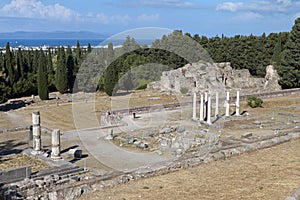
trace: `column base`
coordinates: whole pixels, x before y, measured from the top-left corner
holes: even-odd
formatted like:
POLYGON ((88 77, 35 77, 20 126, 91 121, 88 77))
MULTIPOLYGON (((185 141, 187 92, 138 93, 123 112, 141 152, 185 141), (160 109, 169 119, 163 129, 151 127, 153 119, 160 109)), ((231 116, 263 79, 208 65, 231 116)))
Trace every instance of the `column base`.
POLYGON ((31 154, 35 156, 38 155, 40 155, 44 152, 41 151, 33 150, 32 149, 31 154))
POLYGON ((57 156, 51 155, 51 159, 55 160, 59 160, 63 158, 61 156, 57 156))

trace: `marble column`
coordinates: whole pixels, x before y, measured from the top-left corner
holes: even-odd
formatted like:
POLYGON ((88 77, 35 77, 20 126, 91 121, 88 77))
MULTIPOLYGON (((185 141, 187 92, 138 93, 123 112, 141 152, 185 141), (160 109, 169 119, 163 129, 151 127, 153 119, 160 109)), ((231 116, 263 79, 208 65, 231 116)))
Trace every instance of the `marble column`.
POLYGON ((203 103, 204 98, 203 93, 200 93, 200 118, 199 118, 201 122, 204 121, 204 101, 203 103))
POLYGON ((226 101, 225 105, 226 103, 226 108, 225 117, 229 117, 231 115, 229 114, 230 110, 229 99, 230 99, 229 95, 229 91, 226 91, 226 101))
POLYGON ((52 132, 52 147, 51 158, 54 159, 59 159, 61 158, 60 153, 60 130, 58 129, 54 129, 52 132))
POLYGON ((207 124, 212 124, 211 121, 211 94, 208 94, 207 109, 207 124))
POLYGON ((237 91, 236 96, 236 116, 240 116, 240 96, 239 92, 241 91, 237 90, 236 93, 237 91))
POLYGON ((204 120, 208 121, 207 120, 207 107, 208 101, 207 103, 208 99, 208 92, 205 92, 204 101, 204 114, 205 112, 204 120))
POLYGON ((219 94, 220 93, 216 92, 215 101, 215 117, 216 119, 219 115, 219 94))
POLYGON ((33 140, 33 154, 40 154, 41 152, 41 135, 40 118, 40 112, 38 111, 36 111, 32 113, 32 124, 33 140))
POLYGON ((197 99, 197 95, 195 91, 193 94, 193 112, 192 119, 195 120, 196 120, 196 113, 197 99))

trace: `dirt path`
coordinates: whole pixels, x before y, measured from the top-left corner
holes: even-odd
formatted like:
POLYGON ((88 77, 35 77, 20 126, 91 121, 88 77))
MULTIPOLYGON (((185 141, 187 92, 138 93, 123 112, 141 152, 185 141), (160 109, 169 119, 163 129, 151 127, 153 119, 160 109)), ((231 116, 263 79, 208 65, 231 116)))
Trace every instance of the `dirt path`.
POLYGON ((112 188, 109 188, 81 197, 80 200, 99 199, 108 199, 117 200, 124 199, 128 200, 133 199, 145 199, 149 200, 166 199, 214 199, 224 200, 233 199, 247 199, 251 200, 256 199, 271 200, 284 199, 294 191, 300 184, 300 139, 293 141, 270 148, 254 152, 244 154, 224 160, 217 161, 165 175, 132 182, 112 188))

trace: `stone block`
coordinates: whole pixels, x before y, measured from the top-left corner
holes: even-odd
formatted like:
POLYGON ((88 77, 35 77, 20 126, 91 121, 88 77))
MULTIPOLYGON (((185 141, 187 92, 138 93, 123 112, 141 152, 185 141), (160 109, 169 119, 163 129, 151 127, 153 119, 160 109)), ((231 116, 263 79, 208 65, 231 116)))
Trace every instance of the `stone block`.
POLYGON ((247 132, 249 133, 245 133, 240 136, 243 138, 249 138, 253 136, 253 133, 251 132, 247 132))
POLYGON ((171 128, 164 128, 160 130, 159 133, 160 134, 166 134, 171 133, 171 128))
POLYGON ((180 133, 184 132, 185 130, 185 126, 184 126, 180 125, 182 126, 177 126, 177 132, 180 133))
POLYGON ((73 156, 75 158, 81 158, 82 156, 82 150, 75 148, 77 149, 71 149, 68 151, 68 155, 73 156))

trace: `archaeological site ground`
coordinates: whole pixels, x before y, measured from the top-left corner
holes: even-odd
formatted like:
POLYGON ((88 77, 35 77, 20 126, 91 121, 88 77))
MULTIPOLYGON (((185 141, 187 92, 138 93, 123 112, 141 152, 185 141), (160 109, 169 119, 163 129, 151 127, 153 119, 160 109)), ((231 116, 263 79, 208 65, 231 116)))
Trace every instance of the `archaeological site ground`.
POLYGON ((21 98, 1 105, 0 142, 0 168, 1 198, 6 199, 20 198, 39 199, 214 199, 296 199, 298 193, 300 169, 299 149, 300 125, 300 89, 282 90, 273 82, 277 73, 269 66, 266 79, 256 79, 244 72, 231 70, 229 63, 218 64, 208 73, 204 73, 205 64, 198 63, 188 65, 176 71, 163 72, 161 82, 151 83, 146 90, 132 91, 122 91, 111 97, 101 93, 83 93, 67 94, 51 93, 50 101, 42 101, 35 96, 21 98), (261 107, 251 108, 247 103, 247 99, 253 95, 263 100, 261 107), (191 76, 192 72, 200 68, 200 77, 191 76), (204 77, 209 87, 204 86, 200 80, 204 77))

